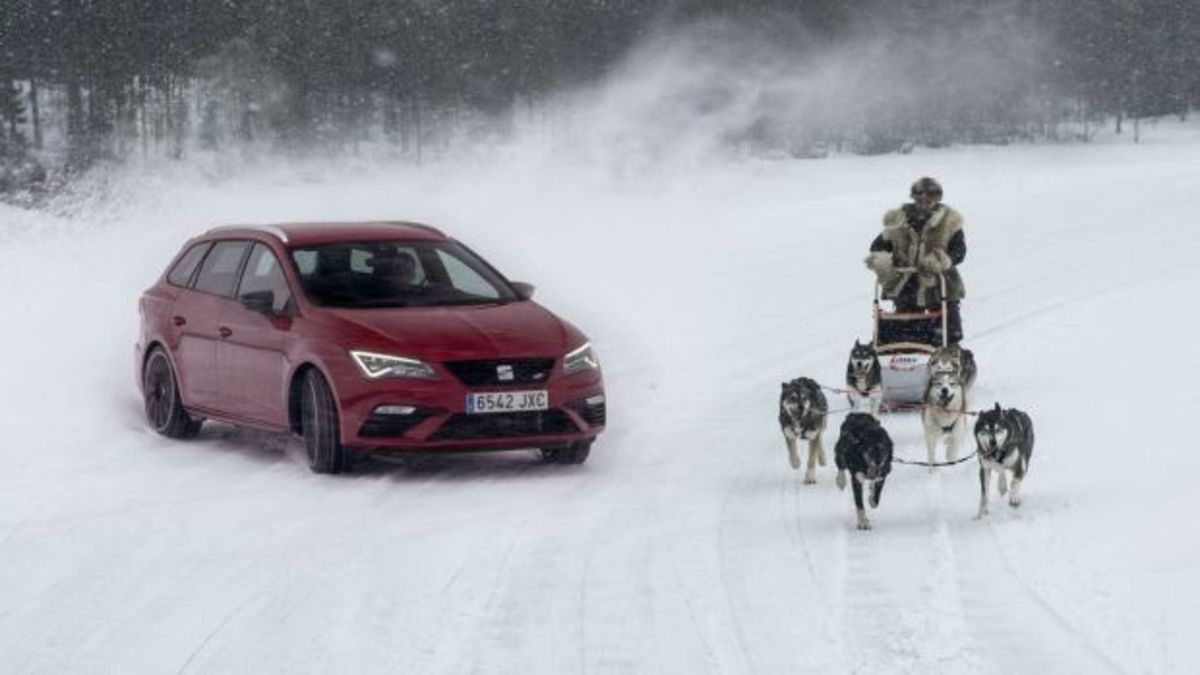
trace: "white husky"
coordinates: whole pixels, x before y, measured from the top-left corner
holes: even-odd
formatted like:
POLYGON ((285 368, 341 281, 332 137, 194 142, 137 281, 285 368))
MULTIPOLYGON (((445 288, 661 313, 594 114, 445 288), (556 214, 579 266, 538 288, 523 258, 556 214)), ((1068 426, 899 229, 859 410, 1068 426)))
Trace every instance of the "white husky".
MULTIPOLYGON (((958 445, 965 426, 967 404, 965 390, 961 379, 957 374, 946 372, 931 375, 925 394, 923 418, 928 460, 931 465, 935 463, 935 450, 938 443, 944 439, 946 444, 946 461, 956 461, 958 445)), ((935 467, 930 466, 931 473, 935 467)))

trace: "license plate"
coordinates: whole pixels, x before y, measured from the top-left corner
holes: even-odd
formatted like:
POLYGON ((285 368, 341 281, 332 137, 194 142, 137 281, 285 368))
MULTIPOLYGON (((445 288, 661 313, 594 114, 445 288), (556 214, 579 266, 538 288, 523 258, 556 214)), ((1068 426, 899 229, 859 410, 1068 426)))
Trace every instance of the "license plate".
POLYGON ((470 393, 466 395, 466 412, 470 414, 485 413, 494 413, 548 410, 548 393, 545 389, 532 391, 493 392, 487 393, 470 393))

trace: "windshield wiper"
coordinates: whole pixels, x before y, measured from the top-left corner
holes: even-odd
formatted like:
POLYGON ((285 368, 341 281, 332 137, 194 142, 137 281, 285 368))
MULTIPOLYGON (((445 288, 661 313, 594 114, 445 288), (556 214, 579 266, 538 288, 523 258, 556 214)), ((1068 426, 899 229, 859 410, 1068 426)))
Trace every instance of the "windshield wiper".
POLYGON ((433 302, 429 305, 436 306, 455 306, 478 305, 495 305, 506 304, 511 301, 499 299, 474 297, 472 298, 464 298, 450 299, 440 302, 433 302))
POLYGON ((406 300, 391 298, 385 298, 383 299, 360 299, 349 302, 345 306, 349 308, 376 308, 405 307, 410 306, 410 302, 406 300))

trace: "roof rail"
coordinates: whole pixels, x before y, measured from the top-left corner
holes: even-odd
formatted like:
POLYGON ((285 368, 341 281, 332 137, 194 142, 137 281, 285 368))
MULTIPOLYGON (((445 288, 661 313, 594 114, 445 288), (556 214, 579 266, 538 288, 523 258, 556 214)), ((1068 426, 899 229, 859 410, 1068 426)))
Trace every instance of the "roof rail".
POLYGON ((284 243, 288 243, 288 237, 286 233, 277 226, 269 225, 225 225, 211 228, 206 234, 215 234, 238 230, 250 230, 272 235, 278 238, 284 243))
POLYGON ((443 231, 433 226, 427 224, 409 221, 387 221, 387 224, 396 226, 417 228, 444 237, 446 236, 443 231))

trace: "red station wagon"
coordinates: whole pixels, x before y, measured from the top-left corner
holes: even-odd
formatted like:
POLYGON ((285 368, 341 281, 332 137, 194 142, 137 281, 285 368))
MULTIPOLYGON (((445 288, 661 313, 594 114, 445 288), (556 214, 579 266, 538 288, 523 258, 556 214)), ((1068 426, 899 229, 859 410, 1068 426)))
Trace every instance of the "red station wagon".
POLYGON ((468 248, 434 228, 416 223, 383 222, 348 224, 297 224, 216 228, 188 242, 155 285, 140 299, 141 329, 135 360, 148 423, 156 432, 172 438, 195 437, 205 419, 302 435, 312 471, 333 474, 344 470, 348 451, 369 454, 538 448, 547 462, 582 464, 606 421, 606 401, 599 363, 583 333, 531 300, 533 286, 508 280, 468 248))

